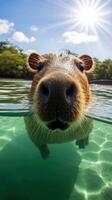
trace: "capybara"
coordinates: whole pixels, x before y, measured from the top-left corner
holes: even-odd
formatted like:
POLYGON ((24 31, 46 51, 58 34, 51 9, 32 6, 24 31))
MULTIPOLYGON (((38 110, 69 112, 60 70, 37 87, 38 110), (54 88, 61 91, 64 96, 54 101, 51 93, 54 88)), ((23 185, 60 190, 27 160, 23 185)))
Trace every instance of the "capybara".
POLYGON ((30 137, 35 144, 39 149, 42 156, 45 160, 49 154, 48 144, 57 143, 62 143, 74 140, 76 140, 76 144, 81 148, 84 148, 88 143, 88 138, 92 128, 92 124, 91 120, 86 118, 84 112, 91 98, 91 93, 88 81, 86 74, 92 67, 94 63, 92 58, 87 55, 83 55, 79 57, 65 53, 59 54, 58 55, 54 54, 40 55, 35 53, 29 54, 27 66, 30 71, 35 74, 33 79, 32 84, 29 95, 30 100, 32 104, 33 111, 33 115, 25 117, 25 121, 26 127, 30 137))

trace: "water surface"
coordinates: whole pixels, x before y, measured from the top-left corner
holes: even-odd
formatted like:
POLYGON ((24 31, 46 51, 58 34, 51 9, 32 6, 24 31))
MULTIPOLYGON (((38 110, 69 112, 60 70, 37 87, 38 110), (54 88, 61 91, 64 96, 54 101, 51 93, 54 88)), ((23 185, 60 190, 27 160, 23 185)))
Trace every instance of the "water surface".
MULTIPOLYGON (((29 112, 30 110, 31 112, 31 106, 29 102, 28 95, 29 90, 31 86, 31 81, 27 81, 17 80, 7 79, 9 80, 0 80, 0 113, 19 113, 24 114, 29 112)), ((93 98, 88 110, 87 113, 92 115, 95 116, 107 119, 112 119, 112 86, 102 85, 98 85, 92 84, 91 87, 93 94, 93 98)))
POLYGON ((31 81, 2 80, 0 83, 0 152, 0 200, 8 200, 12 199, 21 200, 112 200, 112 86, 91 85, 94 96, 93 101, 88 111, 93 117, 99 117, 103 119, 94 120, 94 126, 90 135, 89 144, 86 148, 81 150, 76 146, 75 141, 67 143, 49 145, 50 155, 46 161, 42 159, 38 150, 29 137, 25 128, 24 120, 24 116, 30 113, 31 107, 28 98, 28 92, 31 85, 31 81), (106 119, 110 119, 110 121, 106 121, 106 119))
POLYGON ((93 115, 99 117, 107 119, 111 119, 112 121, 112 85, 100 85, 92 84, 91 87, 93 93, 93 97, 92 102, 88 111, 88 113, 93 115))
POLYGON ((29 90, 31 86, 31 81, 16 80, 8 79, 2 79, 4 80, 0 80, 0 113, 19 113, 23 112, 25 113, 29 112, 30 108, 30 105, 28 97, 29 90))

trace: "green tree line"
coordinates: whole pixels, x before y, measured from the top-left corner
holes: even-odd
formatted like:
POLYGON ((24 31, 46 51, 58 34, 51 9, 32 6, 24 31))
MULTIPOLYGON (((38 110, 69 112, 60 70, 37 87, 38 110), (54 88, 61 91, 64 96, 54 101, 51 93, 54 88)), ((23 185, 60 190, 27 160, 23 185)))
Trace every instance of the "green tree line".
POLYGON ((23 54, 23 50, 17 47, 6 41, 1 41, 0 44, 0 78, 24 78, 28 79, 32 77, 31 76, 28 71, 26 67, 26 62, 27 56, 24 52, 23 54))
POLYGON ((96 58, 94 58, 95 66, 93 71, 89 74, 88 75, 90 80, 102 80, 100 79, 108 80, 112 80, 112 59, 107 59, 103 61, 100 61, 96 58))
MULTIPOLYGON (((16 78, 31 79, 32 77, 32 76, 28 71, 26 67, 26 62, 27 56, 23 51, 23 50, 6 41, 1 41, 0 44, 0 78, 16 78)), ((103 79, 112 80, 112 60, 110 59, 106 59, 108 60, 101 61, 96 58, 94 58, 95 63, 95 67, 94 69, 88 76, 90 80, 99 80, 103 79)), ((69 50, 66 50, 68 54, 72 54, 77 56, 78 55, 74 53, 69 50)))

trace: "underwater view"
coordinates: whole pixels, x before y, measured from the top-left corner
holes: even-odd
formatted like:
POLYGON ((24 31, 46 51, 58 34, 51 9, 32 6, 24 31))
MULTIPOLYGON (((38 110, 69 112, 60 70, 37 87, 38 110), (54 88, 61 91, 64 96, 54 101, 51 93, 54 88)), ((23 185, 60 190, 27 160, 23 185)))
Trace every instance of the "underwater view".
POLYGON ((42 159, 38 150, 29 137, 26 130, 24 122, 24 116, 32 114, 31 107, 28 100, 28 91, 31 85, 30 81, 5 80, 3 78, 0 82, 0 200, 18 199, 27 200, 97 200, 112 200, 112 86, 92 85, 91 86, 93 93, 93 100, 87 112, 87 118, 92 117, 95 124, 91 133, 88 146, 84 149, 79 149, 76 145, 75 141, 61 144, 53 144, 49 145, 50 151, 51 152, 49 158, 45 160, 42 159))

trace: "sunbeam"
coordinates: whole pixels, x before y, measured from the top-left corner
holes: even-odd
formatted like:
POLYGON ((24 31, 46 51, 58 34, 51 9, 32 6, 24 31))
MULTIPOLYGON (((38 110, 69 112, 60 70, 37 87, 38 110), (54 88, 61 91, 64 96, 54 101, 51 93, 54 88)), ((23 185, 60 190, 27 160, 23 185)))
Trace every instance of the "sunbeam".
POLYGON ((108 11, 106 11, 106 7, 107 3, 101 3, 101 1, 97 0, 98 1, 92 0, 94 1, 85 0, 81 0, 83 1, 79 1, 76 8, 74 10, 71 15, 74 19, 74 23, 78 23, 76 24, 78 25, 82 28, 88 29, 91 28, 89 29, 94 29, 98 27, 103 26, 103 24, 107 23, 106 17, 109 13, 109 9, 108 11))
POLYGON ((108 18, 111 14, 111 9, 107 8, 107 7, 109 4, 109 0, 108 0, 105 2, 101 0, 78 0, 80 1, 72 0, 69 4, 63 0, 57 1, 57 3, 55 5, 60 7, 63 11, 62 13, 57 16, 59 17, 60 15, 60 21, 55 24, 54 22, 54 24, 47 27, 44 29, 46 30, 59 27, 62 26, 67 26, 69 30, 76 30, 77 28, 81 30, 79 31, 84 31, 84 30, 88 32, 90 30, 91 30, 95 32, 100 29, 104 31, 109 33, 109 29, 112 25, 112 24, 108 18))

